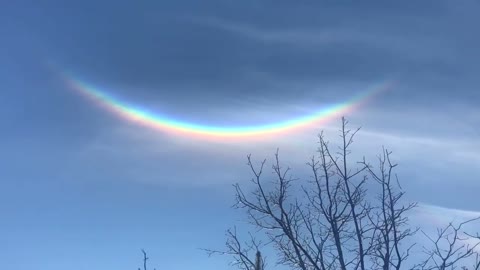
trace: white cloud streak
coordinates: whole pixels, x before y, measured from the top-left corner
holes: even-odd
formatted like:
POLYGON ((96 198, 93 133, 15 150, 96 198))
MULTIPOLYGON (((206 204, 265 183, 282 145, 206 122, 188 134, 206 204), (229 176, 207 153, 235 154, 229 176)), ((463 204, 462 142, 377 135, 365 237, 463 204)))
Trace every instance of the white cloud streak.
MULTIPOLYGON (((421 34, 405 36, 404 32, 395 33, 391 31, 386 31, 380 27, 369 25, 359 25, 347 27, 343 26, 331 27, 303 27, 297 26, 286 28, 268 28, 249 23, 227 20, 216 17, 189 18, 194 23, 201 24, 230 32, 253 40, 270 43, 286 44, 304 48, 315 48, 326 45, 333 45, 341 43, 346 44, 360 44, 379 49, 387 49, 391 51, 401 52, 405 55, 414 55, 419 59, 431 59, 432 57, 441 55, 444 59, 450 56, 453 58, 455 51, 450 46, 446 46, 445 40, 440 40, 433 36, 426 36, 421 34), (430 49, 418 52, 418 47, 430 49), (445 46, 437 46, 442 43, 445 46)), ((423 18, 410 19, 422 23, 423 18)))

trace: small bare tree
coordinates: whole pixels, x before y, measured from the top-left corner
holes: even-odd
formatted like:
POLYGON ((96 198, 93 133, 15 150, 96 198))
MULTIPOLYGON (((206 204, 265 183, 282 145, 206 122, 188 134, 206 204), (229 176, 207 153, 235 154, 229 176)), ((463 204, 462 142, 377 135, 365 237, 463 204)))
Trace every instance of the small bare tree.
POLYGON ((227 230, 226 235, 227 240, 225 244, 226 248, 226 251, 221 251, 206 249, 203 250, 207 252, 209 256, 216 254, 233 256, 234 260, 231 265, 243 270, 264 269, 266 265, 264 260, 261 256, 260 251, 260 247, 262 246, 262 242, 255 239, 252 234, 249 234, 250 238, 249 241, 243 242, 238 237, 236 228, 234 227, 233 229, 227 230), (253 261, 253 253, 257 257, 253 261))
MULTIPOLYGON (((145 250, 144 249, 140 250, 142 251, 143 257, 143 270, 147 270, 147 262, 149 258, 148 259, 147 254, 145 250)), ((141 270, 141 268, 138 268, 138 270, 141 270)), ((156 270, 155 267, 154 270, 156 270)))
POLYGON ((424 270, 435 270, 460 269, 464 270, 473 269, 480 269, 480 255, 476 249, 480 244, 478 235, 476 236, 471 235, 463 231, 464 226, 477 220, 480 218, 475 218, 460 223, 456 225, 451 222, 444 228, 438 228, 435 236, 432 236, 422 231, 423 235, 430 241, 431 247, 424 247, 424 252, 427 256, 427 258, 419 264, 415 266, 415 269, 424 270))

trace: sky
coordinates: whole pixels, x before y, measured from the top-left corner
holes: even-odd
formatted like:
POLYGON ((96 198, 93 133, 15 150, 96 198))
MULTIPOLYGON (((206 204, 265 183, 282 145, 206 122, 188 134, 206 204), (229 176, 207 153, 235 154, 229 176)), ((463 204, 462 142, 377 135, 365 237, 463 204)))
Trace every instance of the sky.
POLYGON ((223 248, 225 230, 235 225, 246 230, 244 215, 230 207, 234 203, 232 183, 248 187, 250 176, 245 158, 250 153, 255 160, 270 159, 278 147, 283 162, 293 168, 294 174, 307 178, 305 163, 316 151, 316 136, 322 129, 335 142, 342 114, 349 119, 352 127, 362 127, 355 142, 355 158, 364 156, 373 161, 383 146, 391 150, 408 200, 419 202, 420 206, 413 214, 412 221, 429 227, 457 218, 480 216, 478 198, 480 167, 480 75, 480 38, 478 32, 480 5, 479 1, 300 1, 267 0, 223 1, 21 1, 3 2, 0 11, 0 267, 13 270, 34 269, 136 269, 141 266, 141 248, 147 249, 150 265, 162 269, 228 269, 229 257, 208 257, 200 248, 223 248), (288 127, 274 134, 268 128, 253 136, 227 138, 179 131, 170 126, 152 125, 113 110, 111 104, 88 96, 86 90, 73 87, 71 82, 82 82, 121 101, 123 105, 143 109, 171 120, 211 127, 235 128, 279 123, 291 119, 297 119, 339 104, 350 105, 338 114, 326 114, 302 127, 288 127), (349 102, 359 95, 367 95, 359 102, 349 102))

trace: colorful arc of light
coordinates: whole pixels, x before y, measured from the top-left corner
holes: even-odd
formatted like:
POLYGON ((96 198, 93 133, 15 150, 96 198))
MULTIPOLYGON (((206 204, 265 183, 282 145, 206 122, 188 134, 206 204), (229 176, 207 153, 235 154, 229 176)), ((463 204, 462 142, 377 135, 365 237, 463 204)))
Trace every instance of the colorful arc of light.
POLYGON ((228 138, 243 137, 262 136, 291 131, 317 124, 323 123, 341 115, 347 114, 353 111, 370 100, 378 94, 391 88, 393 83, 389 81, 378 84, 345 102, 328 106, 307 115, 278 122, 260 125, 238 126, 221 126, 198 124, 180 120, 140 107, 115 97, 104 90, 98 87, 81 80, 75 79, 71 76, 66 76, 68 84, 74 89, 80 93, 106 109, 123 118, 146 126, 164 131, 192 135, 197 135, 211 137, 223 137, 228 138))

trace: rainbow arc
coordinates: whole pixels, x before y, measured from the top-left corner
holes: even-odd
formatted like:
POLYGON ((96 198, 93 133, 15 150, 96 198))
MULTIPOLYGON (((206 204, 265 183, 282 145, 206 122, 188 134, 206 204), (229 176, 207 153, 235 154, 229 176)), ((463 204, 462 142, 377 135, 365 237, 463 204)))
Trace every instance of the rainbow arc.
POLYGON ((310 114, 277 122, 257 125, 231 126, 222 126, 201 124, 180 120, 170 116, 155 112, 116 97, 99 87, 81 80, 76 79, 71 76, 65 76, 69 85, 74 89, 109 111, 122 118, 148 127, 171 133, 182 133, 188 135, 223 138, 234 138, 263 136, 287 132, 314 125, 317 125, 346 114, 350 113, 364 104, 380 93, 392 87, 392 82, 388 81, 375 85, 350 99, 344 102, 324 107, 310 114))

